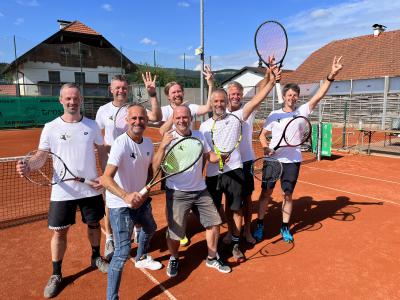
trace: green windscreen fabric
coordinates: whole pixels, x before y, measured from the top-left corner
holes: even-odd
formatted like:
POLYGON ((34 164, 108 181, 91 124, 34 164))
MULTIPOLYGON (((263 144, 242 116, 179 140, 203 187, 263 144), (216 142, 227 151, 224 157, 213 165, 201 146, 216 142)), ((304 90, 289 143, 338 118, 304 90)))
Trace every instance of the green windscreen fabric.
POLYGON ((59 116, 63 114, 63 108, 58 99, 58 97, 0 97, 0 128, 9 128, 32 127, 41 126, 59 116))

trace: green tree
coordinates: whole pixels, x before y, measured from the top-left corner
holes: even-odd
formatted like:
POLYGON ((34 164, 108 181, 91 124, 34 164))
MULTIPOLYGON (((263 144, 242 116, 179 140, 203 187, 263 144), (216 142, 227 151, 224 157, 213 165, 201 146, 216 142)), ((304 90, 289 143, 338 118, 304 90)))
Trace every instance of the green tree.
POLYGON ((135 83, 142 83, 142 75, 146 72, 150 72, 154 75, 157 75, 157 85, 162 86, 171 81, 175 81, 176 77, 174 73, 159 66, 155 67, 148 64, 138 64, 137 66, 137 70, 133 73, 128 74, 127 76, 129 81, 135 83))

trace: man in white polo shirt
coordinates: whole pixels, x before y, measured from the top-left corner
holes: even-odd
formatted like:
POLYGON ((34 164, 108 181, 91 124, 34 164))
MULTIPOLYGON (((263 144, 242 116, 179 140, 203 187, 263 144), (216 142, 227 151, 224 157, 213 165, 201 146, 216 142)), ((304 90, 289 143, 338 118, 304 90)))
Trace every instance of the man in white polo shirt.
POLYGON ((217 163, 218 158, 205 141, 202 133, 196 130, 190 130, 191 116, 190 109, 185 105, 174 107, 173 114, 173 119, 175 130, 171 130, 165 134, 153 161, 154 168, 158 168, 166 152, 178 141, 186 137, 193 137, 198 139, 204 144, 203 156, 197 161, 193 167, 182 173, 166 179, 167 218, 168 222, 167 239, 168 248, 171 255, 167 269, 167 275, 172 278, 178 274, 179 256, 178 249, 180 244, 180 240, 184 238, 186 230, 186 221, 188 213, 192 209, 196 209, 201 223, 206 229, 206 238, 208 250, 208 255, 206 259, 206 266, 214 268, 223 273, 229 273, 232 269, 224 263, 220 258, 217 252, 217 246, 219 235, 219 226, 221 223, 221 219, 208 191, 202 174, 203 158, 217 163))
POLYGON ((150 199, 146 195, 142 196, 138 193, 146 184, 152 173, 151 164, 154 150, 152 142, 149 138, 143 137, 143 133, 146 127, 148 119, 145 108, 139 104, 133 104, 128 107, 128 113, 126 119, 128 126, 127 132, 118 137, 114 142, 110 152, 106 169, 101 181, 106 189, 106 200, 115 243, 115 250, 110 263, 108 278, 107 299, 118 299, 118 292, 124 264, 129 257, 131 246, 131 237, 134 224, 139 223, 143 227, 139 236, 137 253, 135 260, 135 267, 140 268, 146 268, 152 270, 156 270, 162 267, 161 263, 153 260, 147 253, 149 242, 156 229, 156 224, 153 217, 150 199))
MULTIPOLYGON (((64 110, 63 115, 46 124, 42 131, 38 149, 51 151, 63 160, 72 173, 95 182, 91 187, 87 184, 75 181, 60 182, 52 187, 48 219, 48 228, 54 231, 51 241, 51 253, 53 272, 44 290, 44 295, 47 299, 57 295, 60 289, 62 281, 62 274, 61 270, 63 258, 67 248, 67 236, 69 228, 74 224, 77 207, 79 206, 83 222, 88 226, 87 233, 92 249, 91 265, 98 268, 103 274, 108 272, 108 263, 100 255, 100 245, 101 233, 99 221, 104 217, 104 205, 101 191, 102 187, 98 182, 98 178, 94 148, 98 149, 101 165, 105 166, 107 155, 100 129, 94 121, 82 116, 80 110, 82 101, 82 97, 78 86, 74 84, 64 84, 60 91, 60 101, 64 110)), ((17 172, 21 175, 30 172, 20 160, 17 165, 17 172)))
MULTIPOLYGON (((113 101, 99 107, 96 116, 96 121, 101 129, 104 129, 104 141, 109 152, 114 140, 118 137, 119 133, 115 128, 114 123, 114 118, 119 108, 128 102, 128 83, 126 77, 122 75, 117 75, 112 78, 110 86, 110 91, 113 97, 113 101)), ((147 111, 147 116, 149 120, 155 122, 160 121, 162 116, 160 106, 158 102, 156 91, 156 76, 152 77, 151 72, 147 72, 141 76, 150 99, 151 106, 151 110, 147 111)), ((114 250, 114 246, 113 237, 108 215, 108 209, 106 206, 106 217, 104 220, 106 240, 104 255, 107 259, 110 259, 114 250)))

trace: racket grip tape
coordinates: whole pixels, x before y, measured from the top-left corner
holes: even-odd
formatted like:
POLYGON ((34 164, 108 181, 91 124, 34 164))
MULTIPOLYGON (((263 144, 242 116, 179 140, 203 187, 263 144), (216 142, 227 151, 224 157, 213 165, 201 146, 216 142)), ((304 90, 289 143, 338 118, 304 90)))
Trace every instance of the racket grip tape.
POLYGON ((275 87, 278 99, 278 103, 282 104, 284 102, 282 92, 281 84, 278 82, 276 82, 275 85, 275 87))
POLYGON ((144 196, 147 192, 148 194, 149 190, 148 186, 146 186, 140 190, 139 193, 141 196, 144 196))
POLYGON ((99 184, 93 181, 88 179, 82 178, 80 181, 84 183, 92 186, 97 184, 99 184))

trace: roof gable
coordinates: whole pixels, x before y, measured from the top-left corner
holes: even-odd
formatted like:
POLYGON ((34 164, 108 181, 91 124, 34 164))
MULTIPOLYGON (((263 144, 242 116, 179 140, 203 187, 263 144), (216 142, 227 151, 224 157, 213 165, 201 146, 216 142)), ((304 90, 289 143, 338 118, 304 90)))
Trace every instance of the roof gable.
POLYGON ((375 38, 373 34, 335 41, 326 45, 314 52, 292 73, 287 75, 283 80, 285 82, 307 83, 318 82, 326 78, 331 66, 334 56, 342 56, 343 68, 336 78, 337 80, 364 79, 381 77, 386 76, 400 76, 400 61, 399 56, 400 50, 400 30, 384 32, 375 38))
POLYGON ((60 31, 64 31, 78 33, 85 34, 102 36, 100 34, 91 28, 84 24, 79 21, 73 21, 68 25, 61 29, 60 31))

